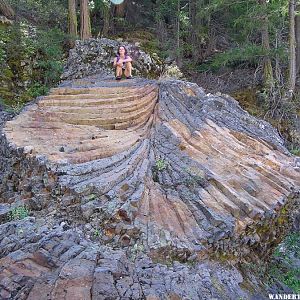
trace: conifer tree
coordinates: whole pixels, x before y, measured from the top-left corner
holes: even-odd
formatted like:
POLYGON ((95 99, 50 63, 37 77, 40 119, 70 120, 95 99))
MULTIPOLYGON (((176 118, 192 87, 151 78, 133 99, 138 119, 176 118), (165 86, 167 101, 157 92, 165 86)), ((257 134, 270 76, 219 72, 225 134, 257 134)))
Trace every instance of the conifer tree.
POLYGON ((77 24, 76 7, 76 0, 68 0, 68 12, 69 30, 69 34, 74 37, 77 37, 78 33, 77 28, 77 24))
POLYGON ((273 72, 271 60, 268 53, 270 52, 270 48, 269 29, 269 22, 267 12, 267 0, 259 0, 262 9, 261 24, 261 35, 262 47, 265 53, 263 60, 263 80, 265 88, 269 89, 273 87, 274 81, 273 76, 273 72))
POLYGON ((295 0, 289 0, 289 73, 288 86, 289 94, 291 95, 294 93, 296 80, 296 46, 295 25, 295 0))
POLYGON ((300 72, 300 4, 297 4, 296 7, 295 25, 295 30, 296 48, 296 73, 299 74, 300 72))
POLYGON ((80 0, 80 22, 80 38, 83 40, 87 39, 91 37, 91 30, 90 15, 88 3, 88 0, 80 0))

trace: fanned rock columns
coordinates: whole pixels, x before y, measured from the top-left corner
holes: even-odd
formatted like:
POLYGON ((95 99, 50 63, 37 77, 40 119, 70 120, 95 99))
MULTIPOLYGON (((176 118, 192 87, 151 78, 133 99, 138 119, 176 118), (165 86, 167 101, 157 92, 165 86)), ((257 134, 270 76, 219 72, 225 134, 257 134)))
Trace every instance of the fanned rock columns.
POLYGON ((138 79, 119 82, 95 77, 64 83, 45 97, 28 107, 17 117, 6 124, 1 140, 1 171, 3 175, 0 187, 3 205, 7 211, 17 203, 22 203, 32 211, 39 211, 39 215, 51 215, 75 225, 82 224, 87 238, 96 230, 101 241, 116 246, 136 248, 157 259, 172 258, 184 261, 190 258, 201 259, 211 255, 227 254, 236 257, 265 253, 277 243, 289 225, 289 213, 293 211, 293 202, 299 191, 300 177, 298 161, 288 153, 276 131, 267 123, 250 116, 242 110, 234 99, 224 95, 207 95, 196 84, 180 81, 149 81, 138 79))
POLYGON ((22 114, 6 125, 5 132, 8 139, 19 147, 26 147, 34 153, 46 155, 50 160, 58 163, 64 161, 72 164, 87 162, 115 155, 131 148, 144 138, 152 118, 153 110, 157 100, 157 85, 153 84, 118 86, 108 81, 107 87, 93 87, 89 88, 75 87, 64 87, 53 89, 50 95, 30 107, 22 114))

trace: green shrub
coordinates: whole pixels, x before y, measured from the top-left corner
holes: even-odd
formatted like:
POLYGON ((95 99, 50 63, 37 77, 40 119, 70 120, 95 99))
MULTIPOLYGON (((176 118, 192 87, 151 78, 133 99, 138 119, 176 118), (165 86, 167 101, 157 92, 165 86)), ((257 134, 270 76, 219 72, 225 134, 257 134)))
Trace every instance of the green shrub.
POLYGON ((28 217, 29 213, 28 209, 24 206, 20 206, 15 208, 10 211, 9 216, 10 220, 21 220, 27 217, 28 217))
POLYGON ((300 293, 300 269, 296 266, 295 260, 299 260, 300 256, 300 233, 290 233, 284 240, 276 249, 273 255, 273 261, 269 270, 269 274, 271 282, 275 279, 278 280, 286 285, 290 288, 296 293, 300 293))
POLYGON ((38 31, 36 40, 32 41, 32 46, 34 47, 37 60, 35 67, 35 79, 39 82, 49 87, 54 85, 58 83, 61 74, 63 70, 63 62, 64 52, 63 50, 64 40, 67 36, 63 32, 56 28, 46 31, 40 30, 38 31))
POLYGON ((25 24, 21 24, 16 24, 8 28, 0 29, 0 97, 7 106, 15 106, 31 100, 38 96, 47 94, 50 88, 58 83, 63 70, 64 44, 68 37, 67 35, 57 28, 45 30, 35 28, 34 34, 29 35, 28 32, 31 27, 25 24))
POLYGON ((234 67, 243 63, 256 66, 259 61, 259 59, 266 55, 273 57, 277 54, 284 59, 284 50, 285 49, 281 48, 277 50, 273 50, 269 53, 266 53, 260 45, 250 44, 246 44, 246 45, 215 54, 211 59, 211 60, 198 66, 197 70, 201 72, 201 71, 205 71, 209 70, 214 71, 218 71, 222 67, 234 67))
POLYGON ((300 156, 300 148, 292 145, 292 146, 289 150, 291 153, 297 156, 300 156))
POLYGON ((162 171, 166 169, 167 167, 167 163, 166 161, 162 159, 157 159, 159 160, 156 160, 155 166, 158 171, 162 171))

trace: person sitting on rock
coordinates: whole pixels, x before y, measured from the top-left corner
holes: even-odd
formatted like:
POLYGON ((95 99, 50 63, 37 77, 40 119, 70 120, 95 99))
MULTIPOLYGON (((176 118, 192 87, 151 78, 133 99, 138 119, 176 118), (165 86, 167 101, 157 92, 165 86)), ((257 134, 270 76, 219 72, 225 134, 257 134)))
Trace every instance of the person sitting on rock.
POLYGON ((130 56, 128 54, 127 56, 127 51, 125 47, 124 46, 120 46, 118 50, 117 56, 114 60, 113 65, 116 69, 116 80, 121 80, 123 72, 123 70, 126 77, 126 79, 132 79, 132 74, 131 76, 132 68, 132 60, 130 56))

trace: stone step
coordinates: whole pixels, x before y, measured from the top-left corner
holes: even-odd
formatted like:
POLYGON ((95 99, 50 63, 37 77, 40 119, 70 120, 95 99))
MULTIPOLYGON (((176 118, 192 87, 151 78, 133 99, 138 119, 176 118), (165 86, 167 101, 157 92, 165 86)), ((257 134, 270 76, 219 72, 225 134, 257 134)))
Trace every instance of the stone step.
POLYGON ((60 113, 55 113, 56 116, 64 120, 64 122, 75 125, 80 125, 99 126, 108 129, 124 129, 138 124, 141 119, 143 124, 152 113, 152 111, 155 105, 155 101, 151 101, 146 107, 138 109, 137 111, 125 113, 117 113, 107 114, 107 116, 100 117, 96 114, 91 115, 87 114, 80 116, 80 114, 60 113))
POLYGON ((40 102, 39 105, 40 107, 55 106, 70 106, 74 107, 93 106, 101 106, 120 105, 125 104, 123 105, 128 105, 132 102, 136 103, 138 100, 148 96, 151 95, 157 94, 156 92, 152 92, 144 95, 139 95, 120 97, 113 99, 102 99, 101 97, 94 99, 82 99, 63 101, 65 100, 45 100, 40 102))
POLYGON ((139 90, 134 90, 130 89, 126 92, 118 93, 112 93, 114 94, 109 93, 93 94, 89 93, 79 94, 58 95, 52 94, 49 95, 44 97, 42 102, 54 102, 52 103, 63 101, 61 100, 66 101, 87 99, 108 101, 112 101, 116 100, 120 98, 124 98, 129 97, 127 98, 131 99, 135 97, 142 97, 153 91, 157 92, 157 88, 155 87, 147 87, 147 88, 139 90))
MULTIPOLYGON (((62 116, 64 121, 66 117, 76 118, 81 119, 82 117, 90 119, 100 118, 109 119, 114 119, 118 117, 123 117, 125 116, 137 114, 142 111, 146 110, 154 104, 155 104, 157 99, 155 95, 151 97, 150 96, 143 99, 141 99, 141 103, 133 105, 125 106, 126 107, 113 106, 102 108, 104 109, 98 107, 94 107, 94 109, 90 108, 76 109, 72 108, 69 110, 66 106, 62 110, 57 107, 54 109, 48 110, 46 114, 43 112, 46 116, 48 112, 48 114, 52 116, 58 117, 58 119, 62 116)), ((32 119, 36 118, 34 115, 32 119)))
POLYGON ((53 95, 68 95, 89 94, 96 94, 111 93, 109 94, 125 93, 129 91, 133 92, 136 90, 141 89, 144 87, 132 86, 128 86, 130 87, 124 86, 126 87, 105 87, 85 88, 62 88, 64 87, 54 88, 49 91, 53 95))

